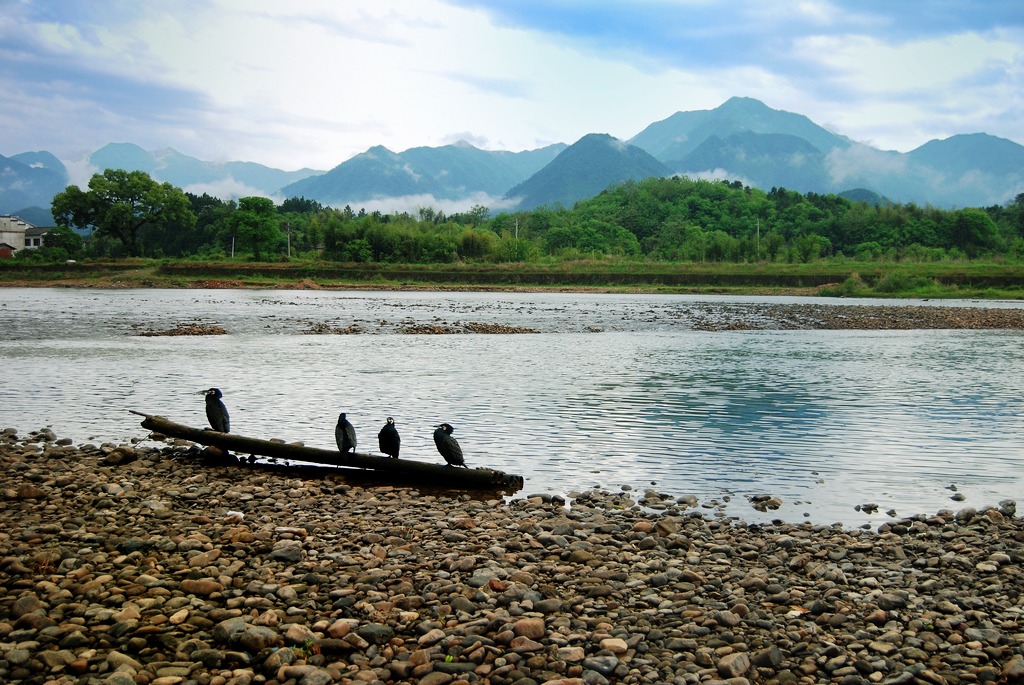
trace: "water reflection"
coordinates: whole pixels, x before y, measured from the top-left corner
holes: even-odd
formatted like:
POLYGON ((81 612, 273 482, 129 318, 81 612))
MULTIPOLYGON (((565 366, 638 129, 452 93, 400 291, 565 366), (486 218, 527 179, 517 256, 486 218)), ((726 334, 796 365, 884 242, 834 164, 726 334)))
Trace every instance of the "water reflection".
POLYGON ((707 499, 733 495, 726 512, 750 520, 778 518, 855 524, 885 520, 854 511, 854 505, 870 502, 905 515, 963 506, 949 500, 954 482, 972 506, 991 505, 1024 491, 1024 424, 1019 390, 1024 362, 1019 332, 967 331, 743 331, 709 333, 676 329, 651 320, 691 302, 693 298, 555 295, 264 293, 221 291, 145 291, 133 293, 17 291, 28 296, 1 309, 0 352, 7 364, 0 386, 1 424, 27 431, 47 425, 75 441, 114 440, 146 435, 128 409, 160 414, 182 423, 204 425, 203 401, 193 393, 215 385, 223 389, 235 432, 256 437, 275 437, 333 450, 333 427, 338 411, 346 411, 359 432, 361 449, 371 447, 386 415, 394 416, 403 437, 403 456, 441 462, 430 438, 433 424, 451 422, 470 466, 490 466, 526 475, 526 493, 628 487, 707 499), (469 317, 560 331, 528 335, 300 335, 302 321, 369 322, 383 318, 420 323, 469 317), (223 324, 232 335, 203 337, 137 337, 138 326, 167 327, 187 319, 223 324), (757 514, 744 498, 761 493, 779 495, 786 503, 777 513, 757 514))

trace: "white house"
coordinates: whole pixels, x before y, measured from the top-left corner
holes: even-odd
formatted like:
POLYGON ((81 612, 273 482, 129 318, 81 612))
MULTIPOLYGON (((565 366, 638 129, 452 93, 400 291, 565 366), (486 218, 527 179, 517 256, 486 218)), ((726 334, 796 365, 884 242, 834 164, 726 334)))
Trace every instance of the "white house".
POLYGON ((12 253, 20 249, 34 249, 40 247, 44 244, 44 237, 48 229, 38 228, 17 216, 9 215, 0 215, 0 242, 10 246, 12 253))
POLYGON ((36 249, 45 245, 45 237, 50 230, 49 228, 30 226, 25 233, 25 249, 36 249))
POLYGON ((16 216, 10 215, 0 215, 0 241, 8 244, 17 249, 25 248, 25 233, 30 228, 34 228, 34 226, 16 216))

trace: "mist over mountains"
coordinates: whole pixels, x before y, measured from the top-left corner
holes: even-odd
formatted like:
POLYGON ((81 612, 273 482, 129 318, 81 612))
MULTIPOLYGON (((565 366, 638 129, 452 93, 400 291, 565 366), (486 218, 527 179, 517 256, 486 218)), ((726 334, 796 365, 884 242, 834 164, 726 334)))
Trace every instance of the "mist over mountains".
MULTIPOLYGON (((1008 202, 1024 190, 1024 145, 983 133, 969 133, 931 141, 907 153, 879 150, 823 128, 802 115, 773 109, 754 99, 733 97, 715 109, 680 112, 653 123, 626 141, 599 132, 586 135, 571 145, 559 144, 522 152, 482 150, 466 142, 394 152, 376 145, 327 171, 308 169, 285 171, 250 162, 208 162, 167 149, 150 152, 130 143, 112 143, 91 154, 85 164, 95 172, 108 168, 140 170, 195 194, 207 193, 225 199, 259 194, 277 199, 302 196, 332 206, 388 212, 434 207, 450 212, 481 205, 496 211, 572 204, 621 181, 677 174, 697 178, 722 178, 761 188, 783 187, 803 192, 858 194, 940 207, 983 207, 1008 202)), ((66 164, 45 150, 0 157, 0 213, 19 215, 37 225, 47 225, 51 198, 70 183, 66 164)))

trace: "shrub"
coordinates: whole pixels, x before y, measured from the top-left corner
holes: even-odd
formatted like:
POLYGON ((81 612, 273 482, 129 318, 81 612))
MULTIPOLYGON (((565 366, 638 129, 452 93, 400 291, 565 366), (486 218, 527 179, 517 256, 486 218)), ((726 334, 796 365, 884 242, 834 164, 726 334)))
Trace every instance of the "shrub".
POLYGON ((868 287, 858 274, 854 272, 840 284, 823 288, 819 291, 821 295, 833 297, 852 297, 864 295, 868 287))
POLYGON ((934 284, 932 280, 924 277, 914 276, 904 272, 893 272, 888 274, 875 283, 874 288, 875 292, 882 293, 890 293, 909 292, 917 289, 929 287, 934 284))

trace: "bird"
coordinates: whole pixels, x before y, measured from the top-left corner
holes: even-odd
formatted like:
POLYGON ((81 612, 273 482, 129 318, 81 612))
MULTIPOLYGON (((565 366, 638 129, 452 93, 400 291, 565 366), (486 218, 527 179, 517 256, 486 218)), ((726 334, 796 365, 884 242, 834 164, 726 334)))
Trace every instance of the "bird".
POLYGON ((439 452, 444 458, 448 466, 460 466, 468 468, 464 461, 462 450, 458 442, 451 434, 454 429, 449 423, 442 423, 436 427, 433 436, 437 448, 439 452))
POLYGON ((223 394, 219 388, 211 388, 198 394, 205 394, 206 414, 209 422, 212 429, 219 432, 226 433, 230 433, 230 421, 228 412, 225 405, 222 401, 223 394))
POLYGON ((389 416, 386 420, 386 423, 379 432, 378 437, 380 451, 388 455, 392 458, 399 458, 399 453, 401 440, 393 418, 389 416))
POLYGON ((342 412, 339 416, 335 431, 336 440, 339 451, 344 454, 350 452, 354 453, 356 445, 356 435, 353 425, 346 419, 346 413, 342 412))

